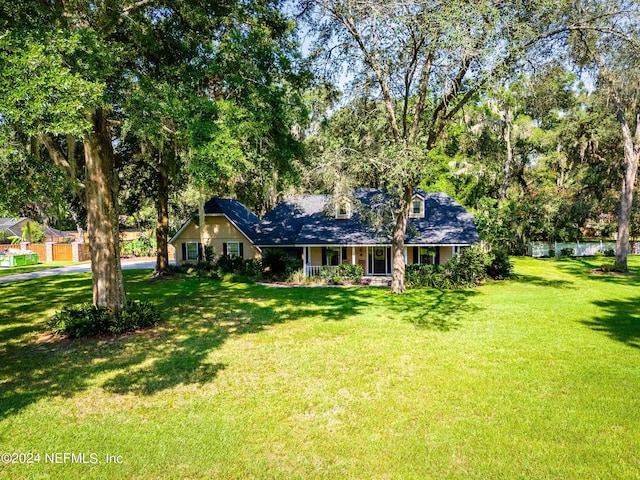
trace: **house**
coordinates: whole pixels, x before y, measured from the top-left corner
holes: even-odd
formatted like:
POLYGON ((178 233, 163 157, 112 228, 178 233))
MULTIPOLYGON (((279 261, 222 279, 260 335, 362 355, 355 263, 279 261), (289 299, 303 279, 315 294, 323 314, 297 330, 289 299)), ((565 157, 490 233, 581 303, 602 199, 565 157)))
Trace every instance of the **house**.
MULTIPOLYGON (((392 198, 376 189, 358 189, 350 197, 336 198, 331 195, 304 195, 287 198, 260 220, 236 200, 213 198, 204 206, 207 217, 206 233, 207 243, 213 245, 216 254, 227 253, 247 258, 253 258, 266 248, 279 248, 288 252, 291 258, 301 258, 306 276, 317 275, 323 267, 333 267, 343 263, 362 265, 365 275, 389 275, 392 271, 392 251, 389 225, 374 219, 385 219, 384 215, 374 213, 393 203, 392 198)), ((473 218, 465 209, 443 193, 428 193, 417 189, 411 201, 404 255, 406 263, 431 264, 442 264, 462 249, 479 241, 473 218)), ((190 219, 170 241, 176 246, 177 262, 195 261, 202 256, 198 226, 190 219)))
MULTIPOLYGON (((11 239, 8 237, 14 237, 21 238, 24 230, 30 223, 37 223, 27 217, 22 217, 15 219, 3 217, 0 217, 0 244, 7 244, 11 243, 11 239)), ((55 243, 64 242, 69 242, 73 240, 72 236, 66 233, 56 229, 48 227, 44 227, 43 229, 45 236, 44 242, 51 242, 55 243)))
MULTIPOLYGON (((359 189, 354 192, 352 197, 337 199, 330 195, 311 195, 290 197, 265 215, 256 230, 255 245, 262 249, 275 247, 284 249, 302 260, 305 274, 309 276, 317 275, 323 266, 336 266, 343 263, 362 265, 365 275, 391 275, 392 269, 391 225, 374 226, 371 212, 393 203, 391 197, 376 189, 359 189)), ((469 246, 479 241, 472 215, 444 193, 427 193, 417 188, 411 201, 404 255, 406 264, 442 264, 465 247, 469 246)))
MULTIPOLYGON (((260 249, 254 244, 255 230, 260 221, 258 217, 247 209, 241 202, 233 199, 227 199, 214 197, 204 205, 205 221, 203 236, 205 241, 204 246, 212 246, 214 257, 218 258, 222 255, 232 255, 246 259, 250 259, 260 255, 260 249)), ((176 264, 193 263, 204 260, 205 254, 201 239, 201 228, 198 224, 197 218, 192 218, 183 224, 179 230, 168 242, 175 247, 176 264)))

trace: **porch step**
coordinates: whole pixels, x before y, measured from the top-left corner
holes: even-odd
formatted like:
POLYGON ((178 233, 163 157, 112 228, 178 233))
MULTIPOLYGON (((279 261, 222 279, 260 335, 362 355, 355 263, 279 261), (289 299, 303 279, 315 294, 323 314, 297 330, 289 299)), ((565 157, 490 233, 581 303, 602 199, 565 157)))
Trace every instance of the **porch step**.
POLYGON ((369 285, 372 286, 383 286, 385 287, 390 286, 392 280, 392 276, 366 276, 362 278, 370 281, 369 285))

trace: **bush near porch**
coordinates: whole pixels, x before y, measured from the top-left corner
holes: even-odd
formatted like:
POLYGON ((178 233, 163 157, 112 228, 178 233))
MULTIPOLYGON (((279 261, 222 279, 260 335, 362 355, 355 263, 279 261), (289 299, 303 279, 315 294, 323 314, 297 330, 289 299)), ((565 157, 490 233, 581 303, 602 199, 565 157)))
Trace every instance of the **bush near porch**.
POLYGON ((489 252, 484 252, 478 245, 465 249, 442 265, 421 265, 415 264, 407 265, 405 271, 405 281, 408 287, 429 287, 443 289, 449 289, 470 288, 480 284, 488 278, 501 280, 511 278, 513 274, 513 265, 505 251, 494 249, 489 252))

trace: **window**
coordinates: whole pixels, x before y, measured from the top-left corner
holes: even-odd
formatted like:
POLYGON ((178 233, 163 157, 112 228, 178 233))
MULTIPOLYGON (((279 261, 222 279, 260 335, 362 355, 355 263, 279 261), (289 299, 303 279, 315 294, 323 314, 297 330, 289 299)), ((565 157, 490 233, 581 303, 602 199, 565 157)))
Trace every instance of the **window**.
POLYGON ((422 218, 424 215, 424 201, 419 197, 414 197, 411 202, 410 213, 410 218, 422 218))
POLYGON ((241 242, 228 242, 223 245, 224 249, 223 254, 227 255, 231 257, 238 257, 243 258, 243 250, 241 242))
POLYGON ((340 264, 340 251, 338 248, 328 247, 326 249, 326 265, 331 266, 336 266, 340 264))
POLYGON ((185 251, 184 260, 196 260, 196 262, 199 258, 199 250, 198 245, 200 245, 196 242, 188 242, 184 244, 185 246, 185 251))
POLYGON ((435 264, 434 260, 436 255, 435 248, 429 247, 419 247, 419 263, 424 265, 425 264, 435 264))
POLYGON ((351 210, 349 202, 346 200, 340 200, 336 205, 336 210, 335 215, 337 219, 343 219, 350 218, 351 214, 351 210))

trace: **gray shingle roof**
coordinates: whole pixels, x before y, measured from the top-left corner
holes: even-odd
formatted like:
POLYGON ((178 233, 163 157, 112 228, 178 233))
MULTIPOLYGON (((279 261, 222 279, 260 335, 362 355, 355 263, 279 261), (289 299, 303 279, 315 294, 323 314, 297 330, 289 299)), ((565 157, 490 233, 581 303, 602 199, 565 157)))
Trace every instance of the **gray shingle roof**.
MULTIPOLYGON (((12 235, 18 237, 22 236, 23 229, 20 225, 23 221, 35 222, 27 217, 21 217, 16 219, 4 217, 0 217, 0 231, 4 230, 8 232, 12 235)), ((43 231, 45 235, 45 238, 58 237, 70 237, 72 236, 59 230, 49 227, 44 227, 43 231)))
MULTIPOLYGON (((390 243, 390 233, 375 228, 368 222, 364 220, 362 214, 374 203, 390 203, 392 199, 378 190, 368 189, 361 189, 354 192, 356 203, 352 217, 345 219, 336 219, 331 208, 332 195, 311 195, 290 197, 281 203, 264 217, 257 228, 255 244, 264 246, 339 245, 369 245, 390 243)), ((465 209, 443 193, 427 193, 417 190, 425 199, 425 218, 409 219, 408 235, 405 240, 408 245, 467 245, 479 241, 473 218, 465 209)))
POLYGON ((253 241, 256 235, 256 228, 260 220, 257 216, 246 208, 244 204, 235 199, 221 198, 214 197, 205 203, 204 208, 205 214, 225 214, 247 237, 253 241))

